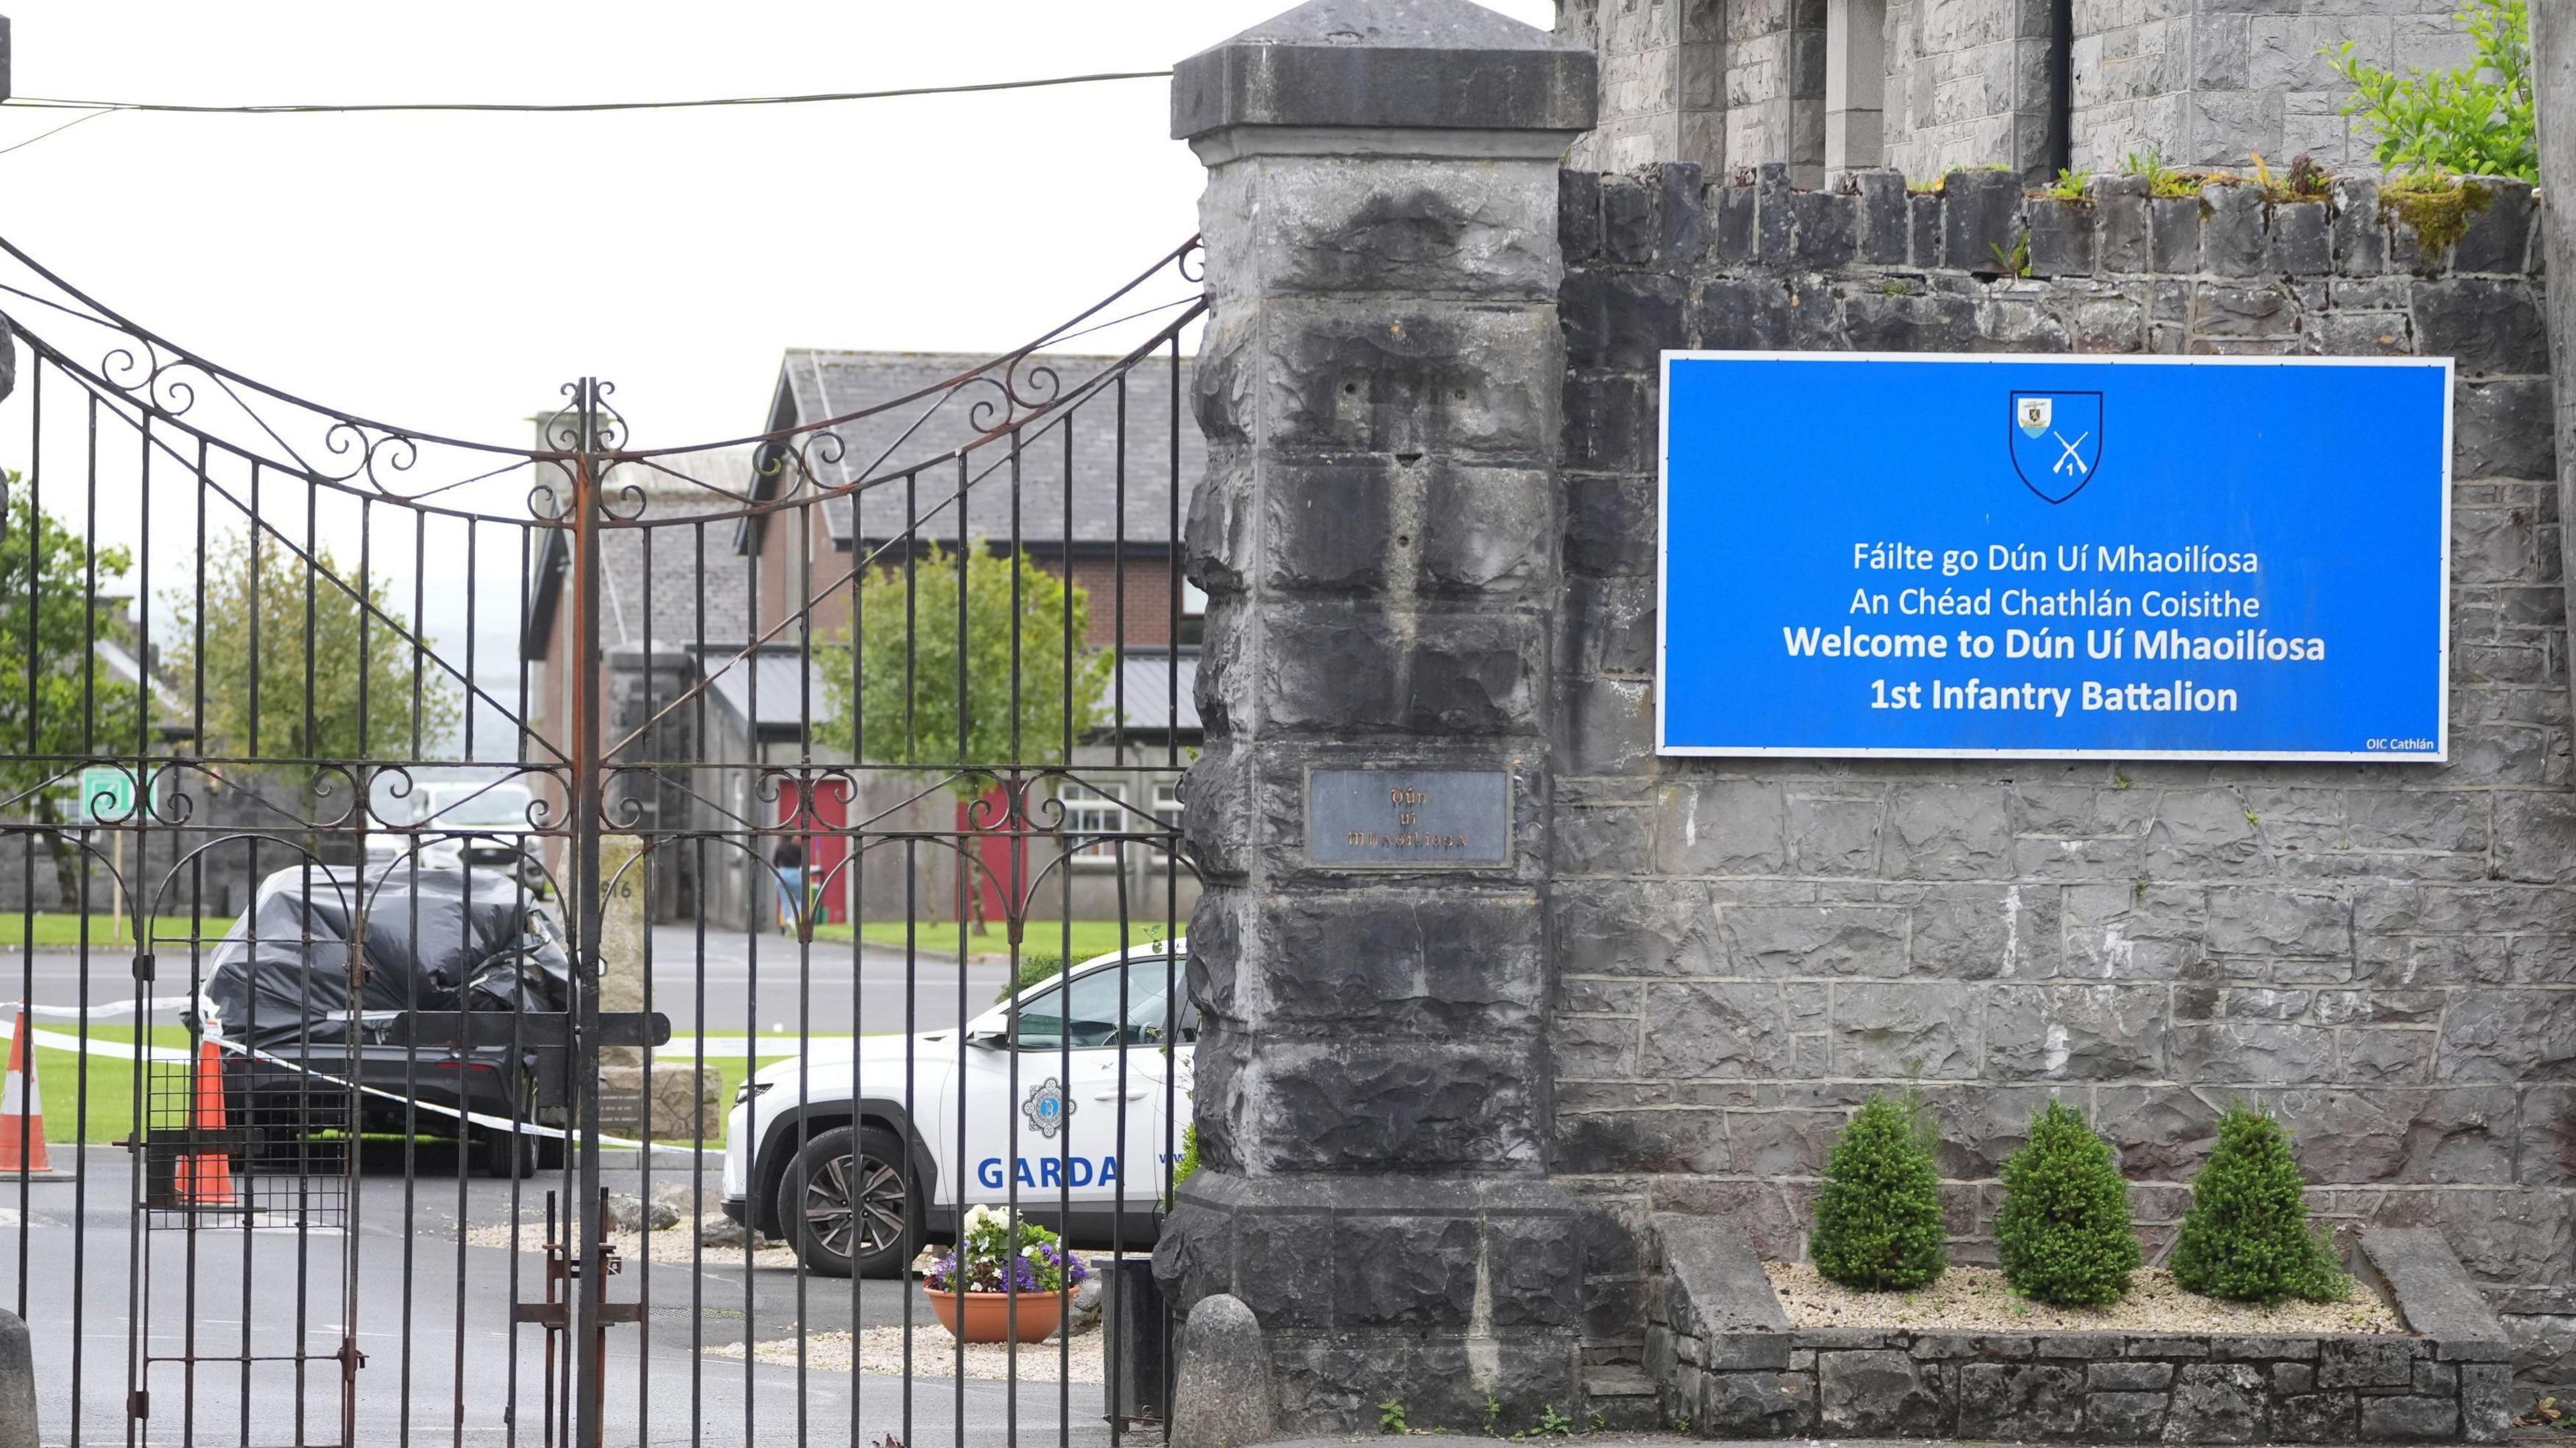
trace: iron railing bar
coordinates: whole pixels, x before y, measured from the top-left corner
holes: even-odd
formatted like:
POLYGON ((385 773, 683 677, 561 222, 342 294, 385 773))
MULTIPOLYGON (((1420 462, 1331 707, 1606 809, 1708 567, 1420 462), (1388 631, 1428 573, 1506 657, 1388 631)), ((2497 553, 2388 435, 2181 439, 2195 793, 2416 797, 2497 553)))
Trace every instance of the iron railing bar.
MULTIPOLYGON (((1006 420, 950 451, 901 465, 884 473, 844 483, 818 485, 818 500, 764 499, 748 503, 742 508, 704 514, 710 521, 744 522, 807 507, 814 502, 849 498, 905 480, 913 473, 945 468, 951 461, 972 457, 1003 441, 1014 423, 1006 420)), ((1061 417, 1067 409, 1096 395, 1197 320, 1207 308, 1203 297, 1189 300, 1190 310, 1133 351, 1106 363, 1100 371, 1017 420, 1016 425, 1025 428, 1061 417)), ((620 452, 614 455, 625 462, 678 452, 703 451, 718 447, 777 444, 795 436, 835 425, 828 420, 769 434, 683 449, 620 452)), ((616 529, 653 526, 635 519, 611 519, 603 525, 616 529)), ((858 502, 852 502, 854 531, 859 521, 858 502)))
MULTIPOLYGON (((213 434, 148 395, 141 396, 80 362, 12 318, 0 320, 0 329, 25 341, 41 361, 48 361, 117 410, 152 416, 189 436, 206 438, 224 452, 296 475, 316 487, 354 498, 370 498, 444 515, 506 521, 497 515, 429 503, 423 500, 468 484, 487 480, 551 456, 540 452, 522 452, 506 465, 446 483, 417 495, 398 494, 380 486, 352 486, 350 480, 361 473, 336 476, 309 466, 288 447, 284 460, 213 434)), ((333 422, 380 429, 385 435, 375 440, 374 447, 399 442, 410 448, 424 442, 472 448, 476 445, 334 417, 333 422)), ((14 290, 0 283, 0 293, 14 290)))
MULTIPOLYGON (((27 606, 26 699, 36 698, 39 649, 35 644, 41 605, 40 582, 42 572, 40 487, 42 448, 42 367, 37 367, 31 387, 28 463, 21 476, 29 483, 26 526, 28 602, 27 606)), ((33 1225, 32 1200, 32 1153, 22 1150, 18 1173, 16 1313, 23 1322, 29 1317, 29 1271, 33 1225)), ((21 943, 31 948, 35 938, 35 850, 39 835, 30 834, 21 853, 21 943)), ((20 1001, 33 1001, 35 951, 27 947, 21 950, 20 1001)), ((26 710, 27 754, 34 754, 39 721, 36 709, 26 710)))
MULTIPOLYGON (((898 409, 936 393, 950 391, 990 374, 996 367, 1013 366, 1060 340, 1071 329, 1091 319, 1166 268, 1178 266, 1201 242, 1195 234, 1097 303, 1021 347, 991 359, 976 368, 893 399, 795 427, 699 444, 693 447, 653 449, 633 454, 647 456, 745 446, 827 431, 838 426, 898 409)), ((0 247, 16 252, 1 238, 0 247)), ((1188 299, 1204 306, 1204 297, 1188 299)))
MULTIPOLYGON (((385 611, 365 592, 355 589, 337 575, 321 568, 310 541, 301 547, 258 513, 256 506, 248 506, 212 477, 199 479, 206 489, 244 509, 245 522, 252 534, 269 533, 311 572, 318 572, 358 607, 362 620, 371 619, 395 631, 401 638, 427 646, 418 638, 413 628, 385 611)), ((165 422, 175 421, 155 412, 131 417, 121 410, 114 399, 91 394, 93 405, 105 401, 111 414, 128 426, 142 430, 145 420, 161 416, 165 422)), ((470 696, 479 696, 501 709, 500 701, 490 698, 470 676, 462 673, 433 652, 430 657, 438 661, 440 668, 463 684, 470 696)), ((343 489, 364 508, 383 501, 406 507, 402 500, 343 489)), ((181 428, 199 442, 230 450, 226 444, 180 424, 181 428)), ((164 453, 184 463, 185 459, 167 442, 156 444, 164 453)), ((252 457, 255 481, 260 466, 277 467, 252 457)), ((307 476, 308 494, 324 485, 307 476)), ((471 519, 473 514, 453 513, 447 515, 471 519)))
MULTIPOLYGON (((63 292, 98 313, 109 326, 171 353, 173 357, 212 377, 229 378, 273 398, 337 420, 389 433, 478 451, 505 452, 509 449, 401 428, 315 404, 215 363, 136 323, 67 282, 1 235, 0 251, 4 251, 63 292)), ((17 293, 41 301, 30 293, 17 293)))
MULTIPOLYGON (((855 585, 897 542, 889 540, 855 559, 847 570, 817 590, 807 581, 804 600, 792 609, 783 607, 779 622, 757 632, 731 655, 723 668, 694 680, 689 693, 672 700, 605 751, 605 757, 615 757, 642 737, 669 712, 692 696, 713 687, 714 679, 738 664, 748 663, 793 622, 808 615, 844 585, 855 585)), ((926 515, 913 510, 901 537, 910 552, 918 547, 917 533, 922 525, 938 517, 952 501, 957 503, 961 517, 967 512, 969 489, 998 471, 1002 460, 996 460, 958 491, 940 500, 926 515)), ((809 500, 798 506, 819 506, 819 500, 809 500)), ((717 515, 699 515, 711 521, 717 515)))

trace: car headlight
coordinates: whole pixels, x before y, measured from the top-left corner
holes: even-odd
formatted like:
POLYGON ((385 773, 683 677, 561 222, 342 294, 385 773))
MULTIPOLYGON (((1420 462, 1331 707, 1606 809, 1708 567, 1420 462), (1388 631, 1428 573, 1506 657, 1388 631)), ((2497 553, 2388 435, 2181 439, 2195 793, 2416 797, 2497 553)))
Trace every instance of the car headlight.
POLYGON ((734 1097, 735 1104, 744 1104, 773 1089, 776 1083, 754 1080, 746 1080, 737 1090, 734 1097))

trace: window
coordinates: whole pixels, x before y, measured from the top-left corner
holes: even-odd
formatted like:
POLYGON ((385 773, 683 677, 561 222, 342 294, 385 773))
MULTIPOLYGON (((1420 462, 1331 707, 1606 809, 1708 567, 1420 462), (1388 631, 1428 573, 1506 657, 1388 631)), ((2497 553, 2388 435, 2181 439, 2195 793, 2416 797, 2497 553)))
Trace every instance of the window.
POLYGON ((1178 781, 1167 781, 1155 784, 1153 789, 1152 810, 1155 817, 1167 827, 1178 830, 1182 816, 1182 803, 1178 781))
POLYGON ((1062 833, 1066 837, 1068 851, 1078 866, 1115 869, 1121 858, 1121 843, 1113 837, 1131 831, 1132 823, 1122 804, 1125 797, 1123 788, 1113 785, 1098 790, 1068 782, 1060 787, 1057 796, 1063 807, 1062 833))
POLYGON ((1195 1040, 1197 1013, 1187 1000, 1184 961, 1158 953, 1131 955, 1125 965, 1099 968, 1076 978, 1070 985, 1070 1008, 1066 1005, 1067 987, 1058 984, 1023 1000, 1012 1042, 1021 1050, 1087 1049, 1125 1045, 1158 1045, 1175 1029, 1183 1042, 1195 1040), (1177 1020, 1172 1013, 1171 996, 1176 989, 1183 996, 1177 1020))

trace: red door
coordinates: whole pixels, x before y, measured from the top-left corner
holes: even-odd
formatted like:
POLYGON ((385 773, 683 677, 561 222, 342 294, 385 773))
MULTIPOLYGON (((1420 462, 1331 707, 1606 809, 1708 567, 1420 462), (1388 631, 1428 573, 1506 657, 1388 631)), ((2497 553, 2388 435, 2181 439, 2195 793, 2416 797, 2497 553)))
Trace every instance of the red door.
POLYGON ((1003 930, 1008 914, 1006 902, 1025 892, 1028 886, 1028 848, 1022 832, 1029 822, 1010 818, 1007 792, 997 784, 976 801, 957 802, 957 829, 962 846, 972 854, 973 863, 965 865, 956 900, 960 921, 980 920, 997 932, 1003 930))
POLYGON ((849 839, 841 833, 848 821, 849 790, 845 781, 824 780, 813 791, 812 818, 798 819, 805 788, 795 780, 782 781, 779 805, 781 824, 793 823, 817 832, 803 840, 807 850, 806 893, 811 900, 818 885, 827 886, 816 904, 815 923, 848 923, 848 903, 856 882, 838 872, 848 850, 849 839))

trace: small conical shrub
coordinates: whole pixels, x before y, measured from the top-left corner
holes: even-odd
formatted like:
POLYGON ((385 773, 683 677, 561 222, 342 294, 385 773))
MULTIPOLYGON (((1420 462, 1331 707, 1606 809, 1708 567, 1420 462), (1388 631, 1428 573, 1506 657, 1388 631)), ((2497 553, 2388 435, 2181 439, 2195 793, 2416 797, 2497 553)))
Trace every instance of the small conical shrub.
POLYGON ((2240 1102, 2221 1116, 2217 1145, 2193 1184, 2193 1197, 2172 1253, 2171 1269, 2178 1285, 2206 1296, 2269 1304, 2293 1297, 2332 1302, 2348 1296, 2349 1284, 2327 1243, 2310 1227, 2302 1197, 2303 1180, 2285 1132, 2273 1118, 2240 1102))
POLYGON ((2142 1257, 2133 1229, 2126 1185, 2107 1145, 2074 1109, 2053 1101, 2032 1120, 2026 1144, 2009 1158, 2001 1171, 2005 1196, 1996 1224, 2000 1264, 2009 1285, 2027 1297, 2051 1305, 2086 1307, 2106 1305, 2123 1296, 2142 1257))
POLYGON ((1873 1291, 1913 1289, 1937 1278, 1946 1266, 1944 1223, 1928 1129, 1913 1098, 1901 1103, 1873 1095, 1857 1112, 1830 1153, 1814 1220, 1810 1252, 1822 1276, 1850 1288, 1873 1291))

